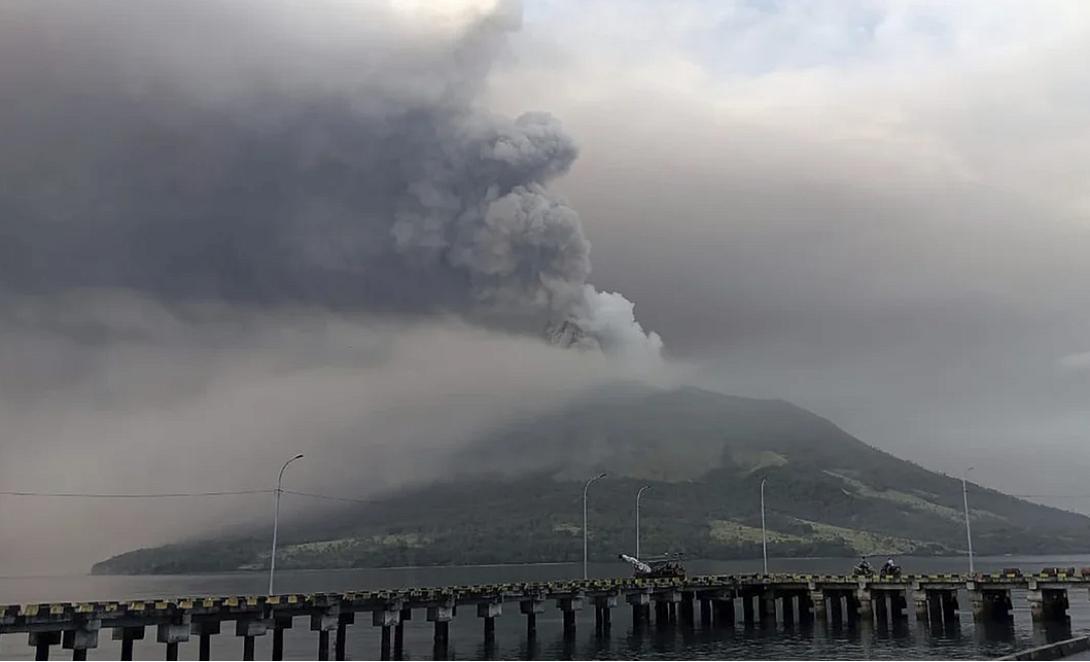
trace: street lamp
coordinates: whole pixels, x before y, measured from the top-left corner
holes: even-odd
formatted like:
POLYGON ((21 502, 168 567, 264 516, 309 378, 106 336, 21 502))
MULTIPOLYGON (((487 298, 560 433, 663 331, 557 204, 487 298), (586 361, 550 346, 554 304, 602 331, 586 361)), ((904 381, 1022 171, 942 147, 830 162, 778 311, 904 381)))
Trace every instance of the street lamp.
POLYGON ((650 486, 643 486, 637 491, 635 510, 635 529, 636 535, 635 556, 638 560, 640 557, 640 527, 639 506, 642 493, 650 488, 650 486))
POLYGON ((761 512, 762 536, 763 564, 763 571, 766 576, 768 574, 767 541, 765 513, 765 487, 766 479, 762 479, 760 486, 761 512))
POLYGON ((269 596, 273 594, 278 527, 279 507, 280 503, 282 479, 287 466, 296 460, 303 458, 303 454, 300 453, 285 462, 279 473, 277 484, 275 500, 274 528, 273 533, 270 563, 269 584, 268 590, 269 596))
POLYGON ((583 494, 583 569, 584 581, 588 578, 587 564, 588 560, 587 515, 587 494, 590 485, 596 481, 605 477, 607 474, 603 472, 587 481, 584 487, 583 494))
POLYGON ((966 477, 969 472, 973 470, 973 467, 969 467, 963 471, 962 478, 963 498, 965 522, 968 548, 969 571, 970 575, 974 574, 974 561, 972 543, 971 527, 970 522, 970 514, 967 497, 967 486, 966 477))

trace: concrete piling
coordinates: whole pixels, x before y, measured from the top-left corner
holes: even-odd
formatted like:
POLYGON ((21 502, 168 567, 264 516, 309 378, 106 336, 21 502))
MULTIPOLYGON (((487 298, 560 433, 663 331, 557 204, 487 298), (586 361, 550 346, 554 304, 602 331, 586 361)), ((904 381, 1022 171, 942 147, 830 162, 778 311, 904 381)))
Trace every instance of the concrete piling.
POLYGON ((486 646, 491 646, 495 641, 495 618, 502 614, 502 603, 492 602, 480 603, 477 606, 477 613, 478 617, 483 619, 483 632, 484 642, 486 646))
POLYGON ((221 630, 221 621, 215 620, 205 620, 194 620, 191 624, 191 634, 197 635, 199 644, 198 659, 204 661, 211 659, 211 636, 220 634, 221 630))
POLYGON ((312 614, 311 619, 310 630, 318 632, 318 642, 317 659, 321 661, 329 660, 330 636, 330 632, 334 630, 338 627, 339 619, 339 610, 335 609, 328 609, 324 611, 312 614))
POLYGON ((814 620, 824 625, 828 623, 828 613, 825 592, 818 589, 809 589, 809 597, 813 611, 814 620))
POLYGON ((526 630, 527 640, 531 642, 536 639, 536 614, 544 612, 544 601, 537 599, 529 599, 520 601, 520 612, 526 616, 526 630))
POLYGON ((292 628, 293 621, 291 617, 275 617, 273 623, 272 660, 276 661, 283 660, 283 646, 284 630, 292 628))
POLYGON ((191 616, 187 615, 174 617, 174 622, 159 624, 157 630, 157 642, 165 644, 165 659, 169 661, 178 659, 178 644, 189 640, 191 629, 191 616))
POLYGON ((133 658, 134 641, 143 640, 145 633, 145 627, 141 626, 137 627, 122 627, 114 628, 110 639, 121 642, 121 650, 120 659, 123 661, 131 661, 133 658))
MULTIPOLYGON (((236 636, 243 638, 243 660, 254 660, 255 648, 255 638, 266 633, 268 626, 267 621, 256 619, 238 619, 236 623, 236 636)), ((210 639, 212 634, 219 634, 218 622, 213 631, 205 627, 208 623, 194 623, 191 629, 191 633, 199 634, 202 651, 204 653, 205 641, 210 650, 210 639)))
POLYGON ((50 647, 59 643, 61 639, 61 631, 45 631, 43 632, 30 632, 28 638, 29 645, 35 648, 35 660, 49 660, 50 647))
POLYGON ((582 610, 583 606, 583 600, 582 596, 574 596, 568 597, 558 598, 556 602, 563 615, 563 635, 565 639, 574 638, 576 631, 576 616, 577 612, 582 610))
MULTIPOLYGON (((386 604, 382 609, 372 612, 372 625, 381 628, 380 641, 379 659, 386 660, 391 658, 392 635, 395 629, 401 624, 402 610, 400 603, 386 604)), ((338 627, 338 639, 340 639, 345 623, 340 623, 338 627)), ((342 655, 344 651, 340 645, 336 654, 342 655)), ((338 656, 337 660, 346 659, 338 656)))
POLYGON ((432 605, 427 608, 427 620, 434 623, 433 642, 433 656, 437 659, 447 658, 447 653, 449 641, 449 624, 454 616, 454 600, 450 599, 441 604, 432 605))

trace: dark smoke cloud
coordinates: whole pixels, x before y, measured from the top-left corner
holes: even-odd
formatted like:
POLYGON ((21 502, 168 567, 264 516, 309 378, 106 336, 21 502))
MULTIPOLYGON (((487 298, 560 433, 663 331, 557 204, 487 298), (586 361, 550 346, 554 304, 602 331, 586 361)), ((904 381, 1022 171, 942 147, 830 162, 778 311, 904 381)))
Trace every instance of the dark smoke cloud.
POLYGON ((546 188, 550 181, 568 170, 578 150, 554 118, 542 112, 499 117, 474 104, 506 33, 518 25, 518 12, 507 4, 441 21, 373 3, 41 3, 5 4, 0 22, 0 221, 0 285, 16 293, 49 292, 80 286, 129 288, 167 301, 215 298, 249 304, 315 304, 348 310, 411 314, 453 313, 492 325, 539 332, 545 322, 572 319, 606 349, 656 359, 661 341, 641 329, 626 298, 588 286, 590 247, 576 212, 546 188))

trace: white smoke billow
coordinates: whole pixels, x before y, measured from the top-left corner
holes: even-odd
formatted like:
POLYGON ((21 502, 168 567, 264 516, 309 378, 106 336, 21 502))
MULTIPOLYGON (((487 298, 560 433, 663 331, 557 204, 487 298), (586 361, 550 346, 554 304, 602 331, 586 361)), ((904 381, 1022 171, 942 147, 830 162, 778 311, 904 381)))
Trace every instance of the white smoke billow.
POLYGON ((657 360, 662 341, 636 323, 631 301, 589 286, 590 248, 577 213, 548 190, 549 181, 568 171, 578 151, 557 120, 542 112, 502 118, 480 107, 477 98, 506 33, 518 24, 510 4, 462 13, 462 23, 437 25, 434 13, 378 3, 308 3, 301 9, 262 2, 104 3, 11 3, 0 8, 0 83, 21 93, 15 102, 0 107, 0 177, 12 184, 0 192, 0 209, 6 240, 0 248, 0 287, 17 292, 91 286, 131 288, 168 301, 210 297, 247 303, 299 303, 370 312, 417 315, 454 313, 474 322, 539 332, 543 323, 574 323, 608 354, 657 360))

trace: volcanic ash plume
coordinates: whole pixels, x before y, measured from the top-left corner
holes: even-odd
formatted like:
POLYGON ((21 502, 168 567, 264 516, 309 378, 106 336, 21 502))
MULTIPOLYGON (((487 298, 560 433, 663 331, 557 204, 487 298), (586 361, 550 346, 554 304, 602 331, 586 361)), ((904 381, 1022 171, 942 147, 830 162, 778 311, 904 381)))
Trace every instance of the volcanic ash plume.
POLYGON ((453 313, 475 322, 536 331, 544 321, 581 329, 579 344, 634 358, 658 356, 662 341, 636 323, 631 301, 589 286, 589 248, 578 215, 545 187, 570 167, 578 151, 555 119, 544 112, 504 118, 480 108, 477 98, 504 37, 518 22, 509 5, 463 14, 460 23, 379 3, 135 3, 9 3, 0 8, 0 69, 5 87, 21 90, 14 102, 0 106, 0 178, 9 183, 0 194, 5 241, 0 248, 0 286, 17 292, 82 286, 127 287, 164 299, 213 298, 262 304, 305 303, 353 310, 414 315, 453 313))

